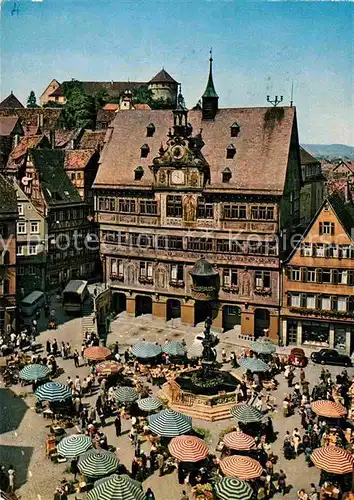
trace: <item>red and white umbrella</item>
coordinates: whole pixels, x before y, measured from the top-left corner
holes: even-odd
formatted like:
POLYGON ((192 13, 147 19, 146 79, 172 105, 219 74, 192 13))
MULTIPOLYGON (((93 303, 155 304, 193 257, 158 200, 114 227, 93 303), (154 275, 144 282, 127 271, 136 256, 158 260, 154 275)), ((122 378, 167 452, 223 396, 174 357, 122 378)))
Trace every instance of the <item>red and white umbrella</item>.
POLYGON ((311 455, 311 459, 316 467, 329 473, 336 474, 341 474, 352 473, 354 470, 354 457, 352 453, 342 448, 332 445, 319 448, 313 451, 311 455))
POLYGON ((245 450, 243 451, 254 449, 256 448, 256 443, 254 439, 250 436, 240 431, 236 431, 226 434, 223 439, 224 444, 230 449, 237 450, 245 450))
POLYGON ((93 347, 89 347, 84 350, 84 357, 89 360, 97 361, 106 360, 111 354, 111 350, 105 347, 97 346, 91 346, 93 347))
POLYGON ((227 476, 232 477, 236 477, 243 480, 248 480, 255 479, 261 476, 263 469, 259 462, 247 456, 239 455, 234 455, 225 458, 220 462, 220 466, 223 473, 227 476))
POLYGON ((208 457, 209 451, 208 447, 203 440, 197 437, 193 436, 182 435, 173 438, 170 442, 168 446, 169 451, 171 455, 181 461, 186 462, 197 462, 208 457))
POLYGON ((311 408, 314 413, 318 415, 330 418, 341 418, 345 416, 347 412, 346 408, 342 405, 333 401, 327 400, 319 400, 311 403, 311 408))

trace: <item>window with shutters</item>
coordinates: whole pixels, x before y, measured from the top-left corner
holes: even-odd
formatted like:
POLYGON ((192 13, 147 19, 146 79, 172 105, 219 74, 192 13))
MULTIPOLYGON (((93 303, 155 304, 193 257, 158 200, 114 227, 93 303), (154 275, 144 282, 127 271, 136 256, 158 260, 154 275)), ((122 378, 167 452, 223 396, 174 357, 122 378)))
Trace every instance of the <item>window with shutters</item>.
POLYGON ((325 257, 325 245, 320 243, 319 242, 316 246, 316 257, 325 257))
POLYGON ((17 225, 17 234, 26 234, 26 223, 24 222, 18 222, 17 225))
POLYGON ((320 222, 319 225, 319 233, 320 235, 324 234, 333 235, 335 234, 335 224, 332 222, 320 222))
POLYGON ((331 283, 332 281, 331 277, 332 275, 331 270, 327 269, 322 269, 322 283, 331 283))
POLYGON ((306 281, 309 282, 316 282, 316 271, 313 269, 308 269, 307 272, 306 281))
POLYGON ((342 258, 346 259, 350 258, 354 258, 354 247, 350 245, 339 245, 339 258, 342 258))
POLYGON ((174 283, 183 282, 184 278, 184 273, 183 264, 175 264, 171 265, 171 281, 174 283))
POLYGON ((334 244, 329 244, 327 248, 327 255, 328 257, 337 258, 339 257, 339 249, 338 245, 334 244))
POLYGON ((309 257, 313 255, 312 243, 304 243, 302 247, 302 252, 301 252, 303 256, 305 256, 309 257))
POLYGON ((315 295, 307 295, 306 298, 306 307, 309 309, 315 309, 316 305, 315 295))
POLYGON ((292 268, 291 273, 291 280, 296 281, 300 281, 301 277, 300 269, 298 268, 292 268))
POLYGON ((338 283, 343 284, 348 284, 348 270, 339 270, 337 271, 338 279, 338 283))
POLYGON ((271 286, 271 275, 270 271, 256 271, 255 274, 255 284, 256 288, 270 288, 271 286))
POLYGON ((123 277, 124 271, 123 264, 123 260, 119 259, 113 259, 115 258, 111 259, 111 276, 116 277, 123 277))

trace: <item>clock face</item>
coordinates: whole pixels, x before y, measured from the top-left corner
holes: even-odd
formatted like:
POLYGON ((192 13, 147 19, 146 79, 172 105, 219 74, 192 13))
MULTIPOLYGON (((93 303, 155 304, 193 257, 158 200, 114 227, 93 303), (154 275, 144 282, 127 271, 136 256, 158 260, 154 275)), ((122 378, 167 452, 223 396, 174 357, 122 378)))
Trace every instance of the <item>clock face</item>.
POLYGON ((185 151, 183 147, 179 145, 172 147, 172 155, 175 160, 180 160, 183 156, 185 151))
POLYGON ((171 182, 174 184, 184 184, 185 182, 185 175, 183 171, 181 170, 173 170, 171 174, 171 182))

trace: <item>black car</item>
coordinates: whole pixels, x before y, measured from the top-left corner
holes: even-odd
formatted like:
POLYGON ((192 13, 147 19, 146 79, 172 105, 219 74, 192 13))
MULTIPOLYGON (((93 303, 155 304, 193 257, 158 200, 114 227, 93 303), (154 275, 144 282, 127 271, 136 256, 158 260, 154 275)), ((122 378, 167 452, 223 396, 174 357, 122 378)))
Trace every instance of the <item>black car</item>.
POLYGON ((326 364, 336 365, 349 367, 353 365, 352 364, 350 357, 346 355, 338 353, 335 349, 322 349, 318 352, 311 352, 311 359, 314 363, 318 363, 323 365, 326 364))

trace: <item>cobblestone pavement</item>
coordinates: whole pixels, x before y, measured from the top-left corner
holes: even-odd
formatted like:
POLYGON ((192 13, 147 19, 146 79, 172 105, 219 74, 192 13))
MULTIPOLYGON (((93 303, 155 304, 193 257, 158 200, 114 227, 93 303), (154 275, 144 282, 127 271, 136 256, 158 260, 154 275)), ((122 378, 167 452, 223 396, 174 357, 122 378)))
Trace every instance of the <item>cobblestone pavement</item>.
MULTIPOLYGON (((24 401, 28 407, 24 414, 14 426, 16 428, 0 435, 0 463, 6 465, 14 464, 17 474, 17 491, 23 500, 51 500, 56 485, 65 475, 67 464, 55 465, 45 457, 45 440, 48 422, 34 411, 35 398, 31 392, 30 386, 23 388, 17 386, 10 389, 15 393, 25 395, 24 401)), ((112 324, 112 330, 107 341, 108 345, 118 340, 122 349, 142 339, 163 342, 165 338, 172 339, 185 339, 189 346, 195 337, 202 332, 202 325, 194 328, 182 325, 175 319, 167 323, 151 319, 150 315, 131 319, 123 312, 112 324)), ((275 431, 279 433, 277 441, 272 445, 275 454, 280 457, 274 471, 283 468, 288 476, 288 484, 294 486, 285 498, 296 499, 296 491, 302 487, 307 488, 311 482, 318 483, 319 475, 317 468, 307 468, 303 455, 290 462, 284 461, 281 450, 284 433, 288 430, 292 431, 294 427, 300 427, 300 420, 297 414, 285 420, 280 410, 276 409, 273 414, 275 431)), ((45 321, 42 317, 42 331, 38 340, 43 344, 49 339, 55 338, 59 341, 71 342, 73 348, 81 346, 81 318, 75 318, 68 321, 57 306, 58 317, 62 317, 57 331, 45 331, 45 321)), ((171 500, 180 500, 181 488, 178 484, 175 473, 161 478, 154 475, 145 482, 146 487, 150 486, 155 492, 156 500, 167 498, 171 500)), ((105 428, 109 443, 116 446, 119 458, 129 469, 133 456, 133 448, 128 439, 127 433, 130 428, 130 420, 122 423, 123 435, 117 440, 111 418, 105 428)), ((233 424, 233 420, 211 423, 193 419, 194 426, 211 429, 211 451, 215 449, 220 431, 233 424)), ((72 378, 78 374, 81 379, 87 375, 88 371, 87 367, 75 368, 72 360, 62 360, 58 358, 59 365, 65 372, 57 378, 64 382, 69 374, 72 378)), ((225 347, 227 353, 240 350, 240 344, 231 331, 220 335, 219 350, 225 347)), ((11 422, 11 418, 6 409, 14 404, 9 398, 14 398, 12 391, 0 392, 2 410, 0 418, 6 415, 11 422)), ((273 393, 279 405, 287 389, 283 376, 278 376, 279 388, 273 393)), ((311 386, 317 382, 320 368, 310 363, 306 371, 311 386)), ((334 375, 342 370, 339 368, 329 368, 334 375)), ((142 449, 147 449, 147 444, 143 443, 142 449)), ((354 375, 354 370, 350 368, 350 375, 354 375)))

